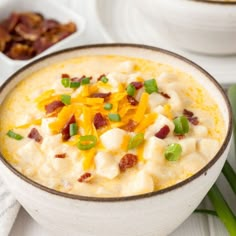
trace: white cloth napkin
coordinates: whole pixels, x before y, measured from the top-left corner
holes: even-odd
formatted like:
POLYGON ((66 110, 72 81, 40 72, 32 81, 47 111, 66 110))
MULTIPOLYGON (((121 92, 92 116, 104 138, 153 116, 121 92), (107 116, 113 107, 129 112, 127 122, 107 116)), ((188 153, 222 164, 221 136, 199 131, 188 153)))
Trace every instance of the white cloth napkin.
POLYGON ((0 236, 6 236, 9 234, 13 224, 14 223, 20 207, 20 205, 7 189, 7 188, 1 179, 0 177, 0 236))

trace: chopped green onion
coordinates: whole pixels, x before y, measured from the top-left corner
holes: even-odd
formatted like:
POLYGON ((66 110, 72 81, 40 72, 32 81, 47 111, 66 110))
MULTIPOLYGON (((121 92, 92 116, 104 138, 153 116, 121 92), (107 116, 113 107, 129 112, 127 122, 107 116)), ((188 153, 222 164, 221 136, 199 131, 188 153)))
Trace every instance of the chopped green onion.
POLYGON ((115 122, 121 121, 121 118, 119 114, 114 114, 110 113, 109 115, 108 113, 108 117, 110 121, 117 121, 115 122))
POLYGON ((61 84, 66 88, 70 86, 70 79, 68 78, 62 78, 61 80, 61 84))
POLYGON ((79 141, 77 145, 77 147, 81 150, 88 150, 92 148, 96 145, 97 141, 97 138, 95 136, 91 135, 86 135, 84 136, 80 136, 79 141))
POLYGON ((182 135, 189 132, 189 124, 188 119, 184 116, 180 116, 178 117, 173 120, 175 127, 174 132, 177 134, 182 135))
POLYGON ((137 134, 130 139, 128 146, 128 150, 133 149, 137 147, 141 144, 143 143, 144 139, 144 134, 142 133, 138 133, 140 134, 137 134))
POLYGON ((11 130, 10 129, 7 133, 7 136, 16 140, 22 140, 24 137, 19 134, 18 134, 11 130))
POLYGON ((107 110, 111 110, 113 106, 111 103, 105 103, 104 105, 104 109, 107 110))
POLYGON ((81 85, 85 85, 90 83, 90 77, 85 77, 87 78, 83 78, 81 81, 81 85))
POLYGON ((134 96, 134 95, 136 91, 136 89, 134 85, 130 84, 128 85, 126 90, 128 95, 133 96, 134 96))
POLYGON ((99 80, 103 82, 103 83, 107 83, 108 82, 108 78, 105 76, 104 76, 99 80))
POLYGON ((172 144, 171 144, 168 146, 167 147, 164 153, 165 158, 169 161, 177 161, 179 158, 182 152, 182 148, 180 144, 174 143, 172 144))
POLYGON ((151 80, 146 80, 144 83, 145 91, 149 94, 153 93, 154 92, 158 92, 158 87, 155 79, 149 79, 151 80))
POLYGON ((80 82, 76 81, 71 81, 70 84, 70 88, 79 88, 80 86, 80 82))
POLYGON ((73 124, 70 124, 69 128, 69 132, 70 136, 73 136, 77 134, 78 132, 78 125, 75 123, 71 123, 73 124))
POLYGON ((69 95, 64 94, 62 95, 61 96, 61 101, 66 105, 70 105, 71 101, 71 96, 69 95))

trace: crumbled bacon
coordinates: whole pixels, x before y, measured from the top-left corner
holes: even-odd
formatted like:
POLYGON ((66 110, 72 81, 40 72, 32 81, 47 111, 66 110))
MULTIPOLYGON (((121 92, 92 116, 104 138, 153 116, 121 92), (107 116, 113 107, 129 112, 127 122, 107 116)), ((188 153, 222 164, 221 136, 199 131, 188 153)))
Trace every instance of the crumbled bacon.
POLYGON ((137 125, 137 124, 134 120, 130 119, 127 124, 123 127, 123 129, 129 132, 133 132, 135 129, 137 125))
POLYGON ((107 125, 107 121, 105 117, 100 113, 96 113, 94 117, 94 125, 96 129, 102 128, 103 127, 107 125))
POLYGON ((168 134, 169 134, 170 130, 169 126, 165 125, 155 134, 155 137, 162 139, 165 139, 168 134))
POLYGON ((58 100, 57 100, 55 101, 54 101, 46 105, 45 106, 46 114, 52 113, 54 111, 59 108, 64 106, 65 104, 58 100))
POLYGON ((111 93, 110 92, 108 93, 95 93, 90 96, 93 98, 104 98, 105 101, 110 97, 111 93))
POLYGON ((35 51, 29 46, 21 43, 17 43, 13 44, 6 54, 9 57, 13 59, 22 60, 27 60, 33 57, 31 56, 34 55, 35 55, 35 51))
POLYGON ((184 115, 188 118, 189 117, 193 117, 194 113, 186 109, 183 110, 183 115, 184 115))
POLYGON ((70 78, 70 75, 65 73, 64 72, 61 76, 61 78, 70 78))
POLYGON ((33 139, 37 142, 40 143, 42 142, 43 138, 40 134, 36 128, 32 128, 29 134, 28 133, 28 138, 33 139))
POLYGON ((125 171, 126 169, 131 168, 135 166, 137 164, 138 160, 137 156, 133 154, 128 153, 124 155, 120 161, 119 166, 119 167, 121 171, 125 171))
MULTIPOLYGON (((75 77, 71 78, 71 81, 76 82, 80 82, 85 78, 87 77, 84 75, 80 77, 81 78, 75 77)), ((91 76, 87 78, 89 78, 91 81, 92 77, 91 76)))
POLYGON ((194 113, 186 109, 184 109, 183 112, 184 115, 186 116, 190 123, 194 125, 198 125, 199 123, 198 117, 194 116, 194 113))
POLYGON ((139 105, 138 104, 139 102, 132 96, 128 95, 127 94, 127 99, 129 103, 133 106, 139 105))
POLYGON ((72 124, 76 122, 75 116, 73 114, 61 131, 62 136, 62 140, 65 141, 67 141, 70 137, 70 124, 72 124))
POLYGON ((58 154, 55 154, 55 158, 65 158, 66 157, 66 153, 62 153, 58 154))
POLYGON ((91 173, 86 172, 85 174, 84 172, 83 176, 82 174, 78 180, 78 182, 82 182, 80 183, 85 182, 86 182, 90 180, 92 176, 91 173))
POLYGON ((137 90, 143 87, 143 83, 142 82, 134 81, 136 82, 131 82, 131 83, 135 88, 137 90))
POLYGON ((97 81, 99 81, 105 76, 107 75, 104 74, 100 75, 97 79, 97 81))
POLYGON ((171 98, 168 94, 163 92, 159 92, 160 94, 161 95, 166 98, 169 99, 171 98))
POLYGON ((185 136, 183 135, 174 135, 180 140, 184 139, 185 136))

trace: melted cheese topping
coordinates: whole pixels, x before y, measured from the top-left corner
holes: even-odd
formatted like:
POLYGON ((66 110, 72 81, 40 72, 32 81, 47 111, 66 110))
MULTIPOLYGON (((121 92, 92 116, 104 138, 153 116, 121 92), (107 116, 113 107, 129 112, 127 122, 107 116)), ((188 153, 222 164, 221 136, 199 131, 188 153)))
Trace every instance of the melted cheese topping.
POLYGON ((0 149, 4 156, 12 165, 26 176, 39 183, 59 191, 81 195, 103 197, 114 197, 135 195, 162 189, 175 184, 187 178, 197 172, 211 160, 220 147, 225 136, 224 122, 217 106, 204 89, 190 76, 173 67, 142 59, 108 55, 110 56, 89 56, 72 59, 55 64, 36 72, 18 84, 14 90, 7 96, 0 109, 0 149), (135 106, 128 101, 126 87, 133 82, 142 82, 154 78, 160 91, 168 95, 169 99, 157 92, 148 94, 143 87, 137 90, 134 97, 139 103, 135 106), (198 118, 199 124, 194 125, 189 122, 190 130, 182 139, 175 135, 173 119, 183 114, 184 109, 190 110, 198 118), (70 74, 70 78, 86 76, 92 76, 90 83, 76 88, 65 88, 61 82, 61 74, 70 74), (63 142, 61 132, 72 115, 74 114, 79 133, 63 142), (182 148, 182 154, 176 162, 165 160, 164 152, 168 145, 174 143, 180 144, 182 148), (45 106, 56 100, 60 100, 62 94, 70 95, 71 103, 49 114, 45 113, 45 106), (79 150, 78 143, 80 136, 91 135, 97 139, 96 145, 88 150, 79 150), (137 156, 137 164, 121 172, 120 167, 121 159, 128 153, 137 156), (145 140, 138 146, 128 150, 129 141, 136 135, 142 133, 145 140), (96 129, 94 122, 94 115, 100 112, 106 119, 107 124, 103 127, 96 129), (36 128, 44 140, 40 143, 27 137, 32 128, 36 128), (169 127, 170 133, 163 139, 158 138, 154 135, 165 125, 169 127), (9 129, 25 138, 21 140, 12 139, 6 135, 9 129), (95 93, 111 93, 107 99, 103 98, 91 97, 95 93), (77 180, 86 173, 90 173, 92 177, 82 183, 77 180), (119 115, 121 119, 116 122, 108 119, 110 113, 119 115), (96 81, 103 73, 108 78, 108 82, 96 81), (131 120, 135 125, 132 130, 127 131, 126 127, 131 120), (104 103, 108 102, 112 104, 111 110, 104 109, 104 103), (65 158, 56 158, 56 154, 65 154, 65 158))

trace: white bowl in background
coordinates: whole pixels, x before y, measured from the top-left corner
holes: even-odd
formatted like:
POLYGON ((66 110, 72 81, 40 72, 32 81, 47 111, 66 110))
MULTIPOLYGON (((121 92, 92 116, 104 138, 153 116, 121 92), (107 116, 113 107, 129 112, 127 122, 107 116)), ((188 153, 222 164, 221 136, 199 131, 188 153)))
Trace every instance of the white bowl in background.
POLYGON ((66 23, 70 21, 74 22, 77 27, 77 31, 66 38, 60 41, 33 58, 29 60, 14 60, 8 57, 0 52, 1 76, 6 77, 8 76, 23 66, 39 58, 57 50, 62 49, 69 47, 76 46, 76 42, 81 34, 85 28, 85 21, 82 17, 63 5, 59 3, 54 0, 38 0, 40 1, 34 0, 31 1, 27 0, 6 0, 1 2, 0 3, 0 21, 3 19, 8 18, 13 11, 17 12, 32 11, 41 13, 45 18, 49 18, 57 20, 62 23, 66 23))
POLYGON ((20 203, 37 222, 48 229, 53 231, 55 235, 69 235, 74 236, 78 235, 89 236, 136 236, 140 235, 151 236, 155 235, 162 236, 169 234, 181 224, 193 211, 200 203, 219 175, 227 157, 231 140, 232 128, 232 115, 229 102, 223 90, 217 82, 204 70, 192 62, 183 57, 162 49, 140 45, 124 44, 105 44, 103 45, 92 45, 73 48, 54 53, 39 59, 27 65, 13 75, 4 83, 0 89, 0 104, 2 103, 9 92, 21 81, 32 73, 40 69, 60 61, 85 55, 104 55, 111 54, 142 58, 155 61, 173 66, 191 75, 208 91, 218 105, 222 114, 226 127, 226 136, 220 149, 210 162, 201 170, 189 178, 177 184, 162 190, 140 195, 128 197, 106 198, 87 197, 69 194, 50 189, 35 182, 23 175, 15 169, 0 154, 0 173, 2 178, 13 194, 20 203))
POLYGON ((177 46, 194 52, 206 54, 225 55, 236 54, 236 1, 232 2, 222 2, 202 0, 197 1, 195 0, 138 0, 137 5, 141 12, 150 18, 150 23, 153 27, 157 27, 161 34, 156 37, 162 37, 167 39, 177 46))

